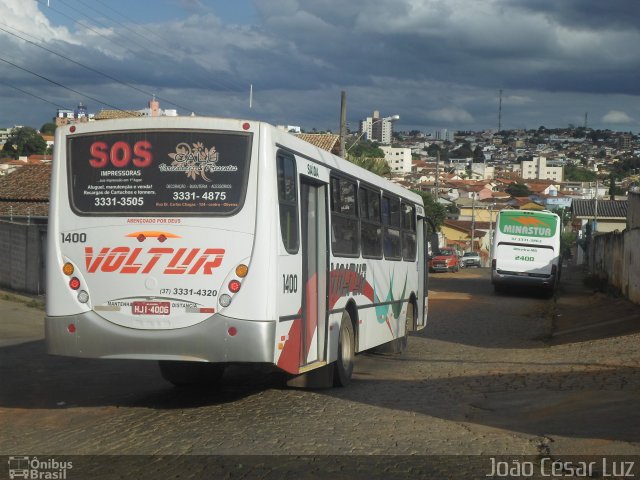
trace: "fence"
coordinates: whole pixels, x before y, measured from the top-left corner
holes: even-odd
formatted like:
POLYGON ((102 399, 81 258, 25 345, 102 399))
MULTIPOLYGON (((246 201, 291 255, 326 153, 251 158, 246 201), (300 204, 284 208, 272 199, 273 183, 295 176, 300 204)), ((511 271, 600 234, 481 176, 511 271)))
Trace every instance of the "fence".
POLYGON ((0 287, 18 292, 37 295, 43 295, 45 291, 45 271, 47 223, 37 223, 18 220, 0 220, 0 287))
POLYGON ((609 284, 620 291, 633 302, 640 304, 640 250, 638 246, 640 242, 640 193, 630 193, 627 221, 627 228, 622 232, 613 232, 594 236, 589 249, 588 263, 590 271, 594 274, 605 278, 609 284))

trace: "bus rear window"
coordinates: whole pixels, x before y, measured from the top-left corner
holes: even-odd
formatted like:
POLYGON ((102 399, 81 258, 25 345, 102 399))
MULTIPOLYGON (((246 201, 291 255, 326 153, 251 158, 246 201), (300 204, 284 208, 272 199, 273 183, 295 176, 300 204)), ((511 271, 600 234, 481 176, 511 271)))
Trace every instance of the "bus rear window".
POLYGON ((251 150, 252 134, 243 132, 220 132, 193 130, 136 130, 71 136, 67 139, 69 192, 72 209, 81 215, 232 215, 241 209, 245 197, 251 150))

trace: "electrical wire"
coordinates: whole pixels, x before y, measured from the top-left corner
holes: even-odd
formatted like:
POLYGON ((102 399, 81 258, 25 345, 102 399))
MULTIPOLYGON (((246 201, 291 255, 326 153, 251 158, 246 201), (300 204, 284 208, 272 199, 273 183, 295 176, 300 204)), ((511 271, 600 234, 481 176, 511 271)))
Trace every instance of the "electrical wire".
MULTIPOLYGON (((154 96, 159 100, 187 111, 192 111, 194 110, 176 103, 135 86, 99 70, 93 68, 64 55, 58 53, 50 49, 0 27, 0 31, 4 32, 20 39, 30 44, 75 64, 90 71, 98 74, 116 82, 122 85, 133 89, 148 96, 154 96)), ((0 21, 0 25, 3 25, 18 31, 26 35, 29 35, 20 30, 10 26, 0 21)))
POLYGON ((4 84, 4 85, 14 89, 28 95, 57 107, 64 110, 70 110, 70 108, 58 104, 54 102, 48 100, 32 93, 15 86, 5 81, 0 79, 0 83, 4 84))
POLYGON ((60 87, 82 96, 102 105, 104 105, 116 110, 126 113, 128 113, 128 111, 86 94, 73 89, 51 79, 30 70, 26 68, 20 66, 4 58, 0 57, 0 61, 4 62, 12 66, 60 87))

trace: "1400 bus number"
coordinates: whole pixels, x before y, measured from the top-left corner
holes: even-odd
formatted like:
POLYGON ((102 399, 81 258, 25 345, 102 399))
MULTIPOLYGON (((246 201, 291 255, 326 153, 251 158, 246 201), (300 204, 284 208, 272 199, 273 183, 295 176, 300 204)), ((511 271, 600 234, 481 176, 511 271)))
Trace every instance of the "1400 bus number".
POLYGON ((515 259, 517 261, 534 261, 534 257, 530 256, 516 256, 515 259))

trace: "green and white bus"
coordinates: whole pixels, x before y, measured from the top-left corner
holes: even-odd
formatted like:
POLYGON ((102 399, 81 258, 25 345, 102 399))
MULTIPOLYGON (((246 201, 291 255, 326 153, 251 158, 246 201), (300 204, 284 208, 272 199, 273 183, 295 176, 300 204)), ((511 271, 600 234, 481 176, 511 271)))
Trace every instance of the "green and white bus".
POLYGON ((555 289, 559 281, 561 269, 560 237, 561 227, 559 216, 548 211, 510 210, 502 210, 498 215, 496 222, 496 230, 493 243, 492 282, 497 292, 507 285, 539 287, 551 291, 555 289))

